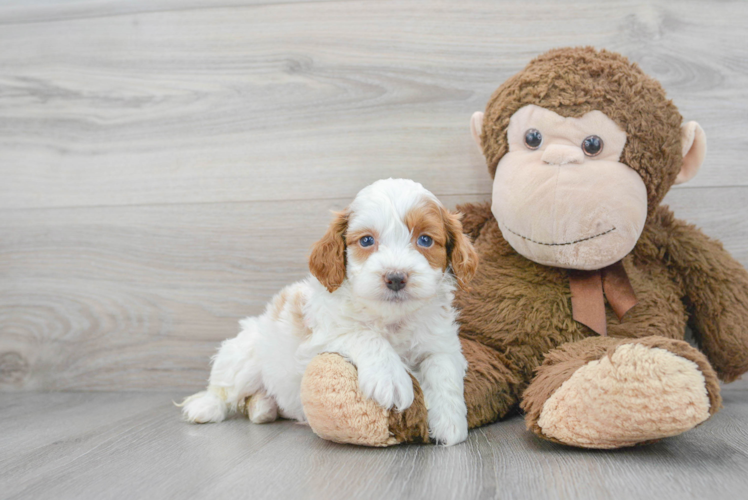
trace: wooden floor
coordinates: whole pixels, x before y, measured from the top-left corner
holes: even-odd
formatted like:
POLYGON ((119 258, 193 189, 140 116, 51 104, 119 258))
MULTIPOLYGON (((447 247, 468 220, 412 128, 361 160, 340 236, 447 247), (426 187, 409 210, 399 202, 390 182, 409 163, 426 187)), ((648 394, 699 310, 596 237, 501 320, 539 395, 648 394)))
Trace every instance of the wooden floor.
POLYGON ((287 421, 258 426, 237 418, 220 424, 194 425, 180 421, 178 409, 171 404, 172 393, 96 393, 0 394, 0 498, 57 499, 149 498, 282 499, 477 499, 650 499, 665 500, 710 499, 745 499, 748 488, 748 390, 726 389, 724 410, 692 432, 648 446, 610 452, 573 449, 539 440, 525 430, 523 420, 517 417, 472 431, 467 442, 453 447, 416 446, 376 449, 339 445, 317 438, 308 427, 287 421))

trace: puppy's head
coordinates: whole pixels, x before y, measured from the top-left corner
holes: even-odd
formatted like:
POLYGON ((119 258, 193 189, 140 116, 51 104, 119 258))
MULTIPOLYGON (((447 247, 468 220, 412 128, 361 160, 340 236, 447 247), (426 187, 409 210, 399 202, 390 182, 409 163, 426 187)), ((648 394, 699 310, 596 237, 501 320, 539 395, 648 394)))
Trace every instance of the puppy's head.
POLYGON ((459 286, 465 287, 475 273, 478 258, 468 238, 463 234, 459 216, 446 210, 433 194, 414 181, 402 179, 389 179, 378 181, 362 190, 347 209, 338 213, 324 236, 313 248, 310 260, 310 268, 313 275, 331 292, 340 287, 345 279, 349 280, 353 294, 363 300, 402 303, 428 299, 434 296, 443 280, 453 274, 459 286))

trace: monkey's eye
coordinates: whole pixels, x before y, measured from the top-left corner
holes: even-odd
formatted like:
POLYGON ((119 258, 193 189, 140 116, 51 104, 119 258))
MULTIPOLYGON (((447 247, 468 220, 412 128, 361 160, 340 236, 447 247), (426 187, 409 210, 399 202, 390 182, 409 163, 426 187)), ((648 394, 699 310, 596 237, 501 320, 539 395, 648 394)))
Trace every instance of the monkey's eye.
POLYGON ((360 246, 363 247, 368 247, 372 246, 375 242, 374 238, 371 236, 363 236, 359 241, 360 246))
POLYGON ((528 148, 534 150, 539 148, 542 142, 542 134, 536 129, 528 129, 525 135, 525 143, 528 148))
POLYGON ((603 142, 601 138, 595 135, 591 135, 584 139, 582 146, 585 155, 592 157, 597 156, 602 151, 603 147, 603 142))
POLYGON ((432 246, 433 242, 433 240, 430 236, 426 235, 420 235, 417 241, 418 246, 425 247, 423 248, 428 248, 432 246))

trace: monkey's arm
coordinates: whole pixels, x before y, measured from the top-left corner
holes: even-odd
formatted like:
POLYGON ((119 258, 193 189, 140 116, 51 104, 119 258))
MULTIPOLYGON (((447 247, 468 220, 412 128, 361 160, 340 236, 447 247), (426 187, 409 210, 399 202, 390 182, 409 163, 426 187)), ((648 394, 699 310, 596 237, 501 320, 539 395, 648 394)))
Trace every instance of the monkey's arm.
POLYGON ((467 203, 456 206, 458 212, 462 214, 461 222, 463 227, 463 232, 469 236, 473 241, 478 237, 482 228, 493 216, 490 202, 485 202, 481 203, 467 203))
MULTIPOLYGON (((313 431, 323 438, 337 442, 374 446, 389 446, 405 442, 429 442, 428 411, 423 392, 417 380, 413 377, 414 402, 406 411, 385 410, 364 395, 359 386, 357 369, 340 355, 333 353, 323 353, 314 358, 306 369, 301 386, 301 396, 307 421, 313 431)), ((464 393, 469 429, 493 422, 507 414, 517 404, 519 380, 509 368, 506 360, 498 353, 489 347, 472 340, 461 338, 462 350, 469 366, 464 380, 464 393)))
POLYGON ((683 341, 656 335, 632 339, 594 336, 563 344, 547 353, 534 378, 523 394, 521 406, 524 411, 527 428, 540 437, 569 445, 599 449, 627 447, 682 433, 701 423, 721 408, 720 389, 716 374, 704 354, 683 341))
POLYGON ((669 265, 675 268, 683 282, 686 302, 690 314, 689 323, 701 347, 721 379, 727 382, 733 381, 748 370, 748 271, 725 250, 720 242, 711 239, 694 226, 673 218, 670 222, 666 259, 669 265))

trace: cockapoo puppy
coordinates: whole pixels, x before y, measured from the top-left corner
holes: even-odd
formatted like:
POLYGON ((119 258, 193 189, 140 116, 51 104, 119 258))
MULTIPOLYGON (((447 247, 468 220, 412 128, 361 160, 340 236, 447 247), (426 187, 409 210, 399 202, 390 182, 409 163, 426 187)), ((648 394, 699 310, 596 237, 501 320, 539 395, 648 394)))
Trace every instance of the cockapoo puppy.
POLYGON ((187 421, 201 423, 222 421, 230 411, 245 410, 253 423, 265 423, 280 417, 305 421, 300 394, 302 375, 312 358, 322 352, 338 352, 357 367, 361 392, 383 407, 404 410, 413 403, 414 393, 409 371, 420 382, 427 405, 430 435, 437 443, 452 445, 466 440, 468 429, 462 382, 467 368, 458 337, 457 311, 452 307, 454 287, 463 286, 474 276, 478 257, 464 233, 458 216, 447 211, 433 194, 412 180, 389 179, 376 182, 360 191, 349 207, 336 216, 323 238, 314 245, 309 262, 312 276, 287 287, 275 296, 262 315, 241 320, 241 334, 224 342, 213 359, 208 389, 184 400, 183 413, 187 421))

